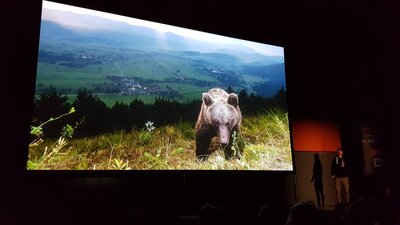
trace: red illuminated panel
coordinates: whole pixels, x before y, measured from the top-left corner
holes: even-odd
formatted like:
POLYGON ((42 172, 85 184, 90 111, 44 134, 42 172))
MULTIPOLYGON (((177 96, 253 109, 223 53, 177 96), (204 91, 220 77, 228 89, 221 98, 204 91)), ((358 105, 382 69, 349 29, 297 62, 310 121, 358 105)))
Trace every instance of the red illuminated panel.
POLYGON ((335 152, 337 148, 341 145, 339 131, 338 127, 334 124, 330 123, 315 121, 294 121, 292 124, 292 130, 294 150, 299 151, 335 152))

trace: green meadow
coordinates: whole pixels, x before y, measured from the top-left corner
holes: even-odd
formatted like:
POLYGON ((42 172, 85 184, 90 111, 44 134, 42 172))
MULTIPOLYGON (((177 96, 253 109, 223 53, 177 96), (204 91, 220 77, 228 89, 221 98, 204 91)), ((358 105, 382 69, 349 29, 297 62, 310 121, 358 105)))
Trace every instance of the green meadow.
POLYGON ((245 145, 241 159, 224 160, 223 150, 217 147, 206 162, 199 162, 195 157, 195 136, 194 123, 185 122, 159 127, 155 123, 153 131, 145 128, 128 131, 120 131, 91 137, 76 139, 72 138, 46 139, 39 143, 31 144, 28 165, 28 169, 33 170, 268 170, 273 171, 292 170, 292 157, 290 145, 289 130, 287 114, 280 111, 269 111, 250 118, 244 118, 240 135, 245 145))

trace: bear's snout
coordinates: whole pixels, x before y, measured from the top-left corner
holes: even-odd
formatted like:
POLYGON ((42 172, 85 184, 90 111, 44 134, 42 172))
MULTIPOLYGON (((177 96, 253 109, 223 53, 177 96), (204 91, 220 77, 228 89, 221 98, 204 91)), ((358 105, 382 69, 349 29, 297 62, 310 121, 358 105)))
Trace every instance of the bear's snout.
POLYGON ((221 145, 223 148, 227 146, 229 143, 230 133, 227 127, 220 127, 219 130, 218 135, 219 141, 221 145))

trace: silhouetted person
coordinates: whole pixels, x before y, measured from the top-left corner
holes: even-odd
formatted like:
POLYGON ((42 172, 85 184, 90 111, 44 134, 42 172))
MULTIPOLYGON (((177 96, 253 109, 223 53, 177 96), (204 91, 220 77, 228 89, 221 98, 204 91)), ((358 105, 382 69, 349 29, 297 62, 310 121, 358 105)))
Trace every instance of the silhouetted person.
POLYGON ((369 199, 364 197, 361 197, 356 200, 350 204, 346 206, 345 211, 342 217, 341 222, 342 225, 374 225, 374 219, 376 212, 373 210, 372 203, 369 199))
POLYGON ((285 223, 285 225, 316 225, 320 224, 320 220, 317 208, 315 204, 312 202, 308 201, 306 202, 300 202, 293 205, 290 209, 289 214, 285 223))
POLYGON ((258 225, 276 225, 281 224, 278 220, 278 212, 276 211, 276 207, 274 207, 271 205, 267 203, 266 203, 259 209, 258 216, 258 225))
POLYGON ((213 205, 209 203, 206 203, 200 208, 199 213, 199 224, 202 225, 207 225, 220 224, 221 218, 221 213, 218 208, 213 205))
POLYGON ((345 159, 343 149, 338 147, 336 155, 333 159, 331 165, 331 175, 334 180, 337 198, 337 200, 340 204, 342 201, 342 186, 345 193, 345 203, 349 203, 350 198, 349 187, 349 182, 348 177, 349 171, 348 167, 349 167, 348 161, 345 159))
POLYGON ((314 187, 317 198, 317 203, 319 207, 321 204, 321 199, 322 201, 322 206, 324 206, 325 200, 323 189, 322 170, 322 166, 318 153, 314 154, 313 174, 312 177, 311 182, 314 182, 314 187))
POLYGON ((374 208, 377 212, 376 217, 376 221, 378 221, 380 225, 396 225, 400 224, 400 206, 393 195, 391 186, 385 186, 382 191, 381 196, 377 198, 374 202, 374 208))

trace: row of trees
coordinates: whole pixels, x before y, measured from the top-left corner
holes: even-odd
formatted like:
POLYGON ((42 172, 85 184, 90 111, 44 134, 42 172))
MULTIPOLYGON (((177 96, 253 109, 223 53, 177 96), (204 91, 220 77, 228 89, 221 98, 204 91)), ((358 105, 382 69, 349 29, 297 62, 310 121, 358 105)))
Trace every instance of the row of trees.
MULTIPOLYGON (((117 102, 110 108, 96 96, 86 89, 80 89, 75 100, 71 104, 67 96, 60 93, 53 87, 44 90, 35 98, 34 105, 34 113, 32 125, 37 126, 51 118, 67 113, 73 106, 75 109, 75 113, 49 123, 44 128, 44 135, 48 137, 58 137, 63 127, 67 124, 76 127, 75 132, 75 136, 83 137, 96 135, 119 130, 124 130, 128 131, 135 128, 143 128, 147 121, 153 121, 157 127, 168 124, 174 124, 180 121, 187 121, 195 123, 201 106, 201 100, 194 100, 189 102, 183 103, 163 98, 157 98, 153 104, 145 104, 142 100, 134 99, 128 104, 117 102)), ((244 90, 238 93, 240 106, 243 116, 250 116, 270 108, 278 108, 286 110, 286 92, 282 87, 273 98, 265 98, 251 94, 247 94, 244 90)), ((233 92, 232 88, 228 88, 227 92, 233 92)))

